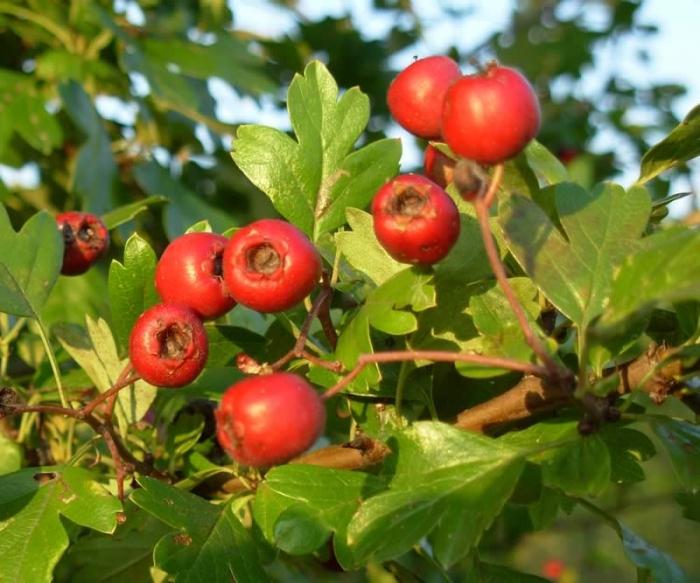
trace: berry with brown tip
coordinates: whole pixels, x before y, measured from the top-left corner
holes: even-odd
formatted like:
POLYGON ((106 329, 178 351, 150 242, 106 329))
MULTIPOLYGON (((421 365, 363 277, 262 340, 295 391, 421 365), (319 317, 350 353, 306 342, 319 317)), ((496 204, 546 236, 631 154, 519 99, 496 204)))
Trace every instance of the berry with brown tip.
POLYGON ((90 213, 74 211, 67 211, 56 216, 57 225, 62 234, 64 242, 64 253, 61 273, 65 275, 79 275, 85 272, 108 251, 110 241, 109 232, 100 218, 90 213))
POLYGON ((138 374, 148 383, 162 387, 179 387, 191 383, 200 373, 204 367, 208 356, 208 339, 202 322, 195 312, 187 307, 175 304, 159 304, 150 308, 141 314, 132 328, 129 341, 129 353, 131 364, 138 374))
POLYGON ((214 233, 194 232, 179 236, 167 246, 158 263, 155 275, 155 286, 163 302, 180 304, 189 307, 204 319, 215 319, 230 311, 236 304, 224 283, 222 266, 224 249, 228 241, 226 237, 214 233))
POLYGON ((283 463, 301 454, 313 444, 323 432, 325 424, 325 409, 317 392, 299 375, 283 372, 248 377, 231 386, 225 393, 216 414, 218 442, 226 453, 239 463, 256 467, 266 467, 283 463))
POLYGON ((231 295, 238 303, 260 312, 279 312, 291 308, 303 300, 318 283, 321 273, 322 265, 319 253, 305 234, 292 224, 276 219, 261 219, 240 229, 233 234, 224 251, 223 264, 224 280, 231 295))
POLYGON ((396 260, 405 263, 430 265, 437 262, 446 256, 458 239, 460 228, 459 212, 454 202, 444 190, 427 178, 414 174, 406 174, 398 177, 384 185, 376 194, 372 203, 373 224, 376 237, 385 250, 396 260))

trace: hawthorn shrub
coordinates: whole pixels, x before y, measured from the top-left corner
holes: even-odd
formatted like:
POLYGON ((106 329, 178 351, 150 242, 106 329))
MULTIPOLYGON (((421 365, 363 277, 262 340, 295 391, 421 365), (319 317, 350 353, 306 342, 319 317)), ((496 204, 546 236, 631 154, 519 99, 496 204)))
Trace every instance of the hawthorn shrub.
MULTIPOLYGON (((3 377, 10 380, 0 394, 4 454, 0 484, 0 581, 258 581, 335 578, 415 580, 534 581, 542 579, 487 560, 494 531, 517 512, 526 531, 544 530, 579 507, 610 527, 641 580, 682 582, 687 577, 668 552, 654 547, 602 508, 600 497, 646 479, 642 463, 657 455, 667 455, 677 482, 677 499, 688 519, 699 519, 700 436, 696 374, 700 350, 700 234, 690 225, 661 223, 662 209, 677 196, 653 200, 645 184, 698 154, 700 108, 644 156, 638 181, 628 188, 608 182, 587 189, 572 181, 562 163, 536 140, 483 168, 460 160, 445 191, 459 215, 458 237, 443 259, 412 265, 395 260, 378 242, 369 208, 376 193, 398 175, 401 142, 385 138, 355 147, 370 118, 369 98, 356 86, 342 94, 326 66, 314 60, 291 83, 286 100, 294 135, 256 124, 238 127, 232 160, 283 217, 295 254, 262 238, 238 260, 227 246, 218 262, 207 255, 201 277, 238 281, 234 268, 252 273, 239 302, 263 301, 263 315, 237 304, 228 314, 202 324, 193 310, 179 305, 166 313, 177 322, 157 318, 156 254, 142 234, 129 232, 122 259, 112 259, 107 278, 110 320, 86 316, 84 325, 53 322, 49 330, 42 314, 60 276, 66 240, 47 212, 36 213, 16 232, 4 207, 0 211, 0 296, 3 377), (197 364, 169 388, 159 389, 142 379, 166 362, 179 372, 177 358, 197 364), (30 361, 32 351, 46 351, 47 363, 7 376, 11 353, 30 361), (283 382, 282 402, 267 394, 236 398, 236 386, 264 390, 283 382), (256 287, 255 277, 279 273, 281 288, 256 287), (245 419, 235 420, 239 400, 245 400, 245 419), (137 322, 145 311, 151 330, 137 322), (251 465, 232 463, 226 451, 251 465), (322 432, 313 449, 301 451, 322 432)), ((128 231, 134 214, 150 212, 151 199, 102 214, 106 229, 128 231)), ((246 241, 254 230, 247 226, 220 233, 230 241, 246 241)), ((159 280, 182 293, 183 280, 160 273, 159 280)), ((197 221, 187 232, 213 232, 208 221, 197 221)), ((430 142, 444 157, 457 159, 445 143, 430 142)), ((556 579, 563 571, 555 560, 543 574, 556 579)))

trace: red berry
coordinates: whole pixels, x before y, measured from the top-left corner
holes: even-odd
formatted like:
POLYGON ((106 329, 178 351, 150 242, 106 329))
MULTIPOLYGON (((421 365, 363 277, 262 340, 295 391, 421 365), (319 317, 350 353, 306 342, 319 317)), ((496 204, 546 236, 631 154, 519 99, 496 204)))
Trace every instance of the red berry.
POLYGON ((264 219, 252 223, 234 233, 224 250, 223 265, 224 279, 231 295, 238 303, 260 312, 277 312, 287 310, 302 301, 313 289, 320 278, 322 265, 320 255, 309 239, 299 229, 287 222, 275 219, 264 219))
POLYGON ((557 152, 557 156, 562 163, 567 166, 575 160, 581 153, 578 149, 570 147, 563 147, 557 152))
POLYGON ((325 409, 318 395, 304 379, 291 373, 278 372, 271 374, 248 377, 231 386, 225 393, 216 414, 218 440, 223 449, 236 461, 249 466, 264 467, 283 463, 299 455, 311 446, 323 432, 325 424, 325 409))
POLYGON ((482 74, 462 77, 449 88, 444 104, 442 115, 442 135, 449 146, 457 155, 485 164, 496 164, 516 156, 539 131, 540 123, 540 111, 537 98, 529 82, 515 69, 492 65, 482 74))
POLYGON ((375 234, 379 242, 392 257, 398 261, 406 263, 432 264, 445 257, 457 240, 460 230, 460 223, 458 210, 455 204, 442 188, 426 178, 415 174, 406 174, 398 177, 384 185, 376 194, 372 204, 375 234))
POLYGON ((229 239, 219 234, 197 232, 183 235, 170 243, 163 253, 158 263, 155 275, 155 285, 164 303, 174 303, 186 306, 194 310, 202 319, 216 319, 234 307, 235 303, 224 283, 222 267, 224 248, 229 239))
POLYGON ((110 238, 109 233, 101 219, 90 213, 71 211, 56 215, 56 221, 59 229, 62 233, 64 241, 64 255, 61 273, 65 275, 78 275, 85 272, 100 258, 105 254, 109 247, 110 238))
POLYGON ((414 135, 428 139, 439 139, 441 134, 441 113, 444 99, 449 86, 462 75, 456 61, 444 56, 433 56, 418 60, 400 72, 390 85, 387 95, 387 101, 391 114, 399 124, 414 135))
POLYGON ((131 331, 129 343, 129 353, 132 366, 141 377, 150 384, 162 387, 179 387, 191 383, 203 369, 208 355, 208 339, 202 322, 195 312, 188 307, 175 304, 159 304, 148 309, 140 315, 131 331))
POLYGON ((454 170, 456 161, 445 154, 433 146, 429 144, 424 151, 424 172, 427 178, 428 178, 443 188, 453 181, 454 170))

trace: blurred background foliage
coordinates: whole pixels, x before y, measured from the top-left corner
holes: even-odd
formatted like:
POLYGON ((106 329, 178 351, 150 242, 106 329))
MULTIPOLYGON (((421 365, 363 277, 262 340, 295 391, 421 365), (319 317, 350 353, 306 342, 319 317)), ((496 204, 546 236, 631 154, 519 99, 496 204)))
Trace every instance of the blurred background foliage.
MULTIPOLYGON (((257 122, 255 112, 283 112, 286 86, 311 58, 323 59, 343 89, 357 85, 371 97, 372 117, 363 141, 370 141, 396 130, 385 104, 386 89, 398 69, 408 64, 427 29, 411 0, 373 0, 371 12, 394 23, 384 38, 368 38, 350 16, 310 19, 293 0, 257 3, 273 18, 282 11, 296 23, 285 35, 268 37, 236 26, 236 3, 223 0, 13 0, 0 2, 0 164, 21 178, 0 183, 0 196, 17 227, 38 210, 84 209, 98 213, 148 199, 155 204, 113 233, 112 256, 121 258, 124 239, 136 229, 160 252, 169 240, 204 218, 218 231, 275 213, 268 202, 238 171, 229 157, 237 126, 228 122, 231 108, 252 101, 250 122, 257 122), (166 205, 147 197, 166 197, 166 205), (226 92, 233 92, 237 100, 226 100, 226 92)), ((580 89, 583 72, 594 65, 598 48, 622 43, 631 36, 650 37, 658 32, 653 23, 639 21, 643 0, 526 0, 515 3, 507 26, 466 53, 453 46, 449 52, 467 72, 493 58, 524 71, 540 93, 544 124, 539 139, 568 165, 572 178, 586 185, 615 176, 620 169, 619 151, 626 148, 640 158, 648 146, 678 123, 673 106, 686 90, 679 84, 636 83, 614 68, 600 80, 596 94, 580 89), (609 147, 592 155, 589 147, 605 131, 609 147), (647 123, 628 113, 642 109, 647 123)), ((593 574, 630 582, 634 575, 613 540, 613 551, 605 552, 606 530, 583 519, 571 519, 544 534, 529 534, 533 527, 514 510, 494 526, 488 540, 496 560, 511 560, 519 567, 537 573, 550 558, 562 561, 560 580, 591 579, 593 574)), ((692 535, 671 497, 670 471, 660 466, 657 477, 636 490, 634 495, 655 502, 636 506, 647 516, 630 518, 641 535, 675 555, 691 574, 700 578, 695 546, 684 539, 692 535)), ((58 285, 47 307, 47 321, 81 321, 85 313, 105 313, 105 275, 96 270, 58 285)), ((444 18, 462 20, 466 29, 472 15, 471 2, 460 8, 439 5, 444 18)), ((654 196, 667 194, 669 180, 653 181, 654 196)), ((424 147, 404 133, 404 150, 424 147)), ((609 508, 624 509, 629 500, 609 500, 609 508)), ((376 572, 376 581, 390 581, 391 574, 376 572)), ((642 64, 649 56, 642 51, 637 56, 642 64)))

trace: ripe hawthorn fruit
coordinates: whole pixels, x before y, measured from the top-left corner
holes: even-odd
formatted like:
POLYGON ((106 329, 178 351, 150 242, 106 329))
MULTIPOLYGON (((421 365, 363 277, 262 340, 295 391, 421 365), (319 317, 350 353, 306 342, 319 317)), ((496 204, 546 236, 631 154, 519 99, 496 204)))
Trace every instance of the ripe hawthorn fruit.
POLYGON ((460 231, 459 212, 454 202, 445 191, 436 184, 423 176, 412 174, 404 174, 387 183, 377 192, 372 203, 374 231, 379 242, 390 255, 399 262, 415 264, 433 264, 445 257, 456 242, 460 231))
POLYGON ((195 232, 182 235, 170 243, 163 253, 158 263, 155 274, 155 286, 163 302, 183 305, 192 309, 203 319, 216 319, 232 309, 236 305, 224 283, 222 266, 224 249, 228 241, 226 237, 212 233, 195 232))
POLYGON ((236 383, 227 389, 216 412, 218 442, 227 454, 239 463, 256 467, 266 467, 283 463, 301 454, 313 444, 323 432, 325 424, 325 409, 319 396, 303 378, 292 373, 278 372, 269 374, 248 377, 236 383))
POLYGON ((456 161, 448 156, 438 149, 429 144, 424 151, 424 175, 444 189, 453 181, 454 171, 456 161))
POLYGON ((428 139, 439 139, 441 134, 441 119, 442 105, 449 86, 462 75, 457 62, 445 56, 431 56, 416 61, 399 73, 392 82, 387 92, 387 104, 394 119, 406 130, 417 136, 428 139))
POLYGON ((84 273, 99 259, 108 251, 110 241, 109 232, 100 218, 90 213, 74 211, 57 214, 56 219, 58 227, 62 234, 64 242, 64 253, 61 273, 65 275, 78 275, 84 273))
POLYGON ((456 154, 483 164, 496 164, 516 156, 539 131, 540 123, 540 110, 538 100, 532 87, 524 76, 514 69, 493 64, 482 73, 462 77, 451 85, 446 95, 442 112, 442 134, 445 141, 456 154))
POLYGON ((141 314, 132 328, 129 341, 129 355, 132 366, 141 377, 150 384, 162 387, 179 387, 191 383, 203 369, 208 355, 208 339, 202 322, 195 312, 188 307, 176 304, 159 304, 150 308, 141 314))
POLYGON ((276 219, 263 219, 254 222, 234 233, 225 248, 223 259, 223 272, 226 285, 233 299, 243 305, 260 312, 277 312, 287 310, 302 301, 315 287, 320 277, 322 267, 320 255, 306 235, 292 224, 276 219))

